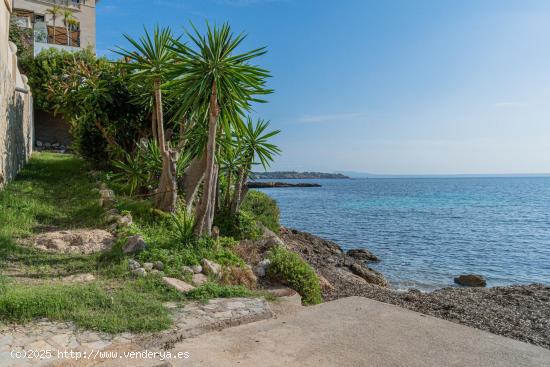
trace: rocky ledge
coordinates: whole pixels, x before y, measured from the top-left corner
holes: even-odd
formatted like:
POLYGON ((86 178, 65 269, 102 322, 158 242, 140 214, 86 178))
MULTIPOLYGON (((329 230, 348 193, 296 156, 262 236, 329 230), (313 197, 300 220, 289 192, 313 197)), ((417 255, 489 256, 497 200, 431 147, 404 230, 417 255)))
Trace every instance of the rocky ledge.
POLYGON ((349 251, 347 256, 337 244, 306 233, 291 229, 282 229, 280 236, 288 248, 298 253, 315 268, 320 278, 325 301, 351 296, 362 296, 383 302, 393 304, 419 312, 533 344, 550 349, 550 287, 536 284, 531 285, 484 288, 469 288, 449 287, 426 293, 415 290, 404 292, 394 290, 382 285, 387 285, 383 275, 368 267, 364 259, 370 258, 370 252, 349 251))
POLYGON ((312 183, 298 183, 292 184, 294 183, 274 182, 248 182, 247 185, 248 188, 276 188, 299 187, 321 187, 321 185, 320 184, 312 183))

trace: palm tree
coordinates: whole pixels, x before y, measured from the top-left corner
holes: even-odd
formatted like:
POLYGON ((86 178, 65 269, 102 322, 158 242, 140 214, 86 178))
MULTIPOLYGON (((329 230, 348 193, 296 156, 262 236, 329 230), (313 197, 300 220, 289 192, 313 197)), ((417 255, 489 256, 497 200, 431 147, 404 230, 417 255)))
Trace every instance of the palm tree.
POLYGON ((63 18, 64 16, 63 22, 65 26, 67 39, 67 45, 70 46, 71 41, 70 43, 69 25, 70 20, 73 18, 72 15, 73 14, 71 10, 66 9, 62 11, 63 18))
POLYGON ((255 125, 250 118, 248 116, 247 122, 237 135, 240 142, 242 156, 234 191, 231 206, 231 214, 237 213, 244 198, 247 186, 246 183, 252 167, 255 164, 261 164, 264 169, 267 169, 273 160, 273 156, 282 152, 277 146, 268 142, 272 137, 280 133, 280 130, 266 131, 269 126, 269 121, 258 119, 255 125))
POLYGON ((251 102, 265 102, 256 96, 272 92, 264 87, 266 78, 270 76, 267 70, 251 65, 249 61, 266 53, 265 47, 239 54, 235 54, 236 49, 245 38, 245 34, 233 35, 229 25, 225 24, 220 27, 207 25, 207 33, 203 35, 192 25, 193 32, 186 32, 194 49, 176 39, 173 49, 178 55, 176 62, 173 66, 174 80, 173 84, 174 92, 179 96, 177 113, 182 116, 192 111, 205 111, 204 117, 208 119, 208 136, 206 148, 206 161, 205 176, 202 195, 196 209, 195 233, 199 235, 210 234, 214 217, 217 189, 218 166, 216 162, 217 139, 220 124, 224 130, 230 131, 231 127, 237 128, 242 125, 241 116, 251 109, 251 102))
POLYGON ((157 191, 155 197, 155 206, 159 209, 169 212, 175 211, 177 199, 176 165, 178 160, 177 151, 171 148, 169 143, 165 139, 163 104, 161 87, 166 80, 166 69, 174 60, 174 54, 170 48, 173 38, 171 29, 155 27, 152 36, 145 28, 145 35, 136 40, 127 35, 125 37, 135 49, 131 51, 121 48, 114 51, 128 61, 120 64, 132 70, 131 77, 142 83, 150 86, 153 96, 154 104, 153 108, 158 142, 163 161, 162 170, 157 191))
MULTIPOLYGON (((70 17, 68 20, 68 33, 69 41, 70 39, 69 45, 72 46, 72 29, 73 29, 80 24, 79 23, 76 18, 70 17)), ((78 48, 78 45, 77 46, 78 48)))
POLYGON ((57 16, 61 14, 61 9, 58 5, 55 5, 51 8, 46 10, 46 13, 50 14, 52 18, 53 28, 53 42, 55 45, 56 41, 56 22, 57 16))

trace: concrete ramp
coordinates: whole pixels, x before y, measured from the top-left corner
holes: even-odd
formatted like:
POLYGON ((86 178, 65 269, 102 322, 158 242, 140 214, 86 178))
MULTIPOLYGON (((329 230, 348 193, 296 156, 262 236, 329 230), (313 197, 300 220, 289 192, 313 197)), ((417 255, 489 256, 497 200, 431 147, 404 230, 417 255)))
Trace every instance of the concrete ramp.
POLYGON ((493 367, 550 366, 550 350, 545 349, 521 342, 425 315, 391 305, 360 297, 350 297, 301 310, 278 318, 207 334, 175 345, 173 352, 190 352, 190 359, 169 361, 175 366, 336 366, 404 366, 408 367, 423 366, 443 367, 452 366, 477 367, 493 367))

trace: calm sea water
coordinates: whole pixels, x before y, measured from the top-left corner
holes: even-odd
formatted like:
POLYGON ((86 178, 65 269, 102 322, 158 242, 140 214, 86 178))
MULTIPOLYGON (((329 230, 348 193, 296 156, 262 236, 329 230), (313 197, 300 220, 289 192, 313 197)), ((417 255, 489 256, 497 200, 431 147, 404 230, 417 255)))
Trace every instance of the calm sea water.
POLYGON ((387 179, 326 180, 285 180, 289 182, 313 182, 321 184, 321 188, 284 188, 262 189, 276 200, 281 210, 282 225, 305 231, 336 242, 344 248, 368 248, 383 261, 372 266, 384 273, 393 286, 400 289, 415 288, 427 290, 453 285, 453 276, 465 273, 477 273, 487 276, 489 286, 534 283, 550 283, 550 178, 395 178, 387 179))

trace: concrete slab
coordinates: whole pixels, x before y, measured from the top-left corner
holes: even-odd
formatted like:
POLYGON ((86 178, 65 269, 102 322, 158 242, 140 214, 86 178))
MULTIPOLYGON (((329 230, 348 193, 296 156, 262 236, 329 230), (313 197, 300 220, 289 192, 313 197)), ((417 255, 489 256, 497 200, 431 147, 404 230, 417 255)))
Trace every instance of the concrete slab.
POLYGON ((395 306, 360 297, 350 297, 297 311, 281 317, 208 334, 176 344, 172 352, 190 352, 190 358, 185 360, 170 360, 174 366, 316 366, 371 366, 444 367, 448 366, 481 367, 550 367, 550 350, 421 314, 395 306))

